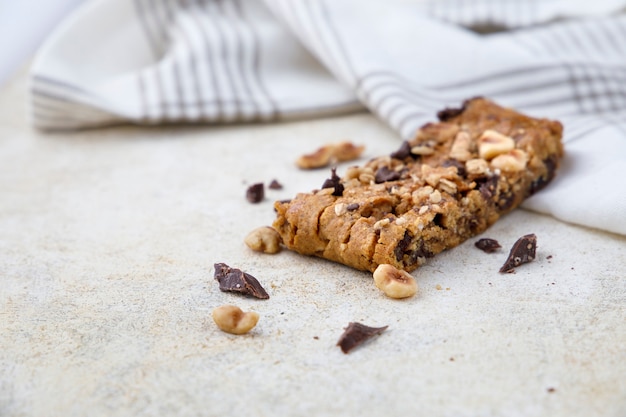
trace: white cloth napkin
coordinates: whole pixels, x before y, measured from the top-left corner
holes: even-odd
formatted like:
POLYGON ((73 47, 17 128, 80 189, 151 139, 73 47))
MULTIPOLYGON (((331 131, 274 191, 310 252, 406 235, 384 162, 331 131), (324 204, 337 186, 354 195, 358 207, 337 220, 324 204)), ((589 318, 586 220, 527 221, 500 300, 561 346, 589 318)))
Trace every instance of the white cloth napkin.
POLYGON ((63 23, 39 51, 31 71, 31 104, 33 125, 43 130, 67 130, 126 122, 149 124, 168 122, 224 123, 280 120, 338 114, 367 108, 397 131, 400 138, 410 138, 421 125, 434 119, 437 110, 456 106, 469 97, 484 96, 533 116, 559 119, 565 125, 566 158, 554 182, 524 203, 525 208, 551 214, 563 220, 626 235, 626 82, 626 0, 384 0, 92 0, 63 23), (484 35, 468 29, 487 26, 504 30, 484 35))

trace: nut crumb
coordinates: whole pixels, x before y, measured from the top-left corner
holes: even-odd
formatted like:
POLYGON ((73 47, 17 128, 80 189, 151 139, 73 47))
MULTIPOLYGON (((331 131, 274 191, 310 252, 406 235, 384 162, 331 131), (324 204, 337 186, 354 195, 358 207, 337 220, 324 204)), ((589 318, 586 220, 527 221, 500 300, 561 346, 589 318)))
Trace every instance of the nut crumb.
POLYGON ((245 244, 252 250, 269 254, 274 254, 279 252, 281 248, 280 245, 282 239, 277 231, 271 227, 267 226, 263 226, 253 230, 248 234, 244 240, 245 244))
POLYGON ((347 204, 345 203, 339 203, 334 206, 334 211, 337 216, 340 216, 346 213, 347 211, 347 204))
POLYGON ((357 146, 350 142, 345 141, 335 144, 328 144, 321 147, 312 153, 303 155, 298 158, 296 162, 297 166, 302 169, 312 169, 325 167, 333 163, 355 160, 361 155, 365 148, 365 147, 361 145, 357 146))
POLYGON ((248 332, 255 327, 259 319, 259 314, 255 312, 243 312, 239 307, 232 305, 223 305, 214 309, 212 313, 213 320, 222 331, 233 334, 240 335, 248 332))

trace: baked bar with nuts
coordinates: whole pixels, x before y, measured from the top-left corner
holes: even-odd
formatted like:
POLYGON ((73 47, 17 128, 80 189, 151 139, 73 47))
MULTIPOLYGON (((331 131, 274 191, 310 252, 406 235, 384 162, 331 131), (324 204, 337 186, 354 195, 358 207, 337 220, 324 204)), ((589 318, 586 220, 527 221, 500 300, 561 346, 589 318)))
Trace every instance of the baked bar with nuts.
POLYGON ((439 122, 424 125, 412 140, 404 142, 398 150, 390 155, 373 159, 362 166, 349 168, 343 177, 334 176, 321 190, 298 194, 293 200, 275 202, 277 217, 273 225, 280 234, 285 247, 303 254, 318 256, 362 270, 374 271, 378 265, 387 264, 410 272, 436 254, 458 245, 467 239, 481 233, 506 213, 518 206, 525 198, 542 189, 554 177, 563 153, 561 124, 557 121, 531 118, 482 98, 466 100, 461 108, 444 110, 438 113, 439 122))

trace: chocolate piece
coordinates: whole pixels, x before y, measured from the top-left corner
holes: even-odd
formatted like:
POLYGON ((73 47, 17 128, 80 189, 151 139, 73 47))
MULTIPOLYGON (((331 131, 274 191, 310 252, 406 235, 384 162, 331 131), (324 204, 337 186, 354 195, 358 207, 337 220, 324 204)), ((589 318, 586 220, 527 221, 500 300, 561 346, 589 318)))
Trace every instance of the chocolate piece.
POLYGON ((373 337, 380 334, 386 330, 388 326, 376 328, 367 326, 357 322, 350 322, 348 326, 340 338, 337 344, 346 355, 348 353, 353 349, 373 337))
MULTIPOLYGON (((484 181, 480 183, 479 188, 480 193, 486 201, 487 200, 491 199, 496 193, 499 179, 498 175, 493 175, 489 177, 484 181)), ((477 184, 480 182, 476 180, 477 184)))
POLYGON ((546 174, 532 182, 530 192, 531 195, 539 191, 545 187, 555 176, 558 165, 558 160, 553 156, 551 156, 542 161, 546 170, 546 174))
POLYGON ((331 178, 325 180, 322 186, 322 189, 327 188, 334 188, 332 195, 335 196, 342 196, 344 190, 344 186, 340 181, 340 177, 336 173, 336 168, 331 168, 331 178))
POLYGON ((358 209, 360 205, 357 203, 351 203, 347 205, 346 208, 347 211, 354 211, 358 209))
MULTIPOLYGON (((446 122, 447 120, 455 118, 463 113, 471 102, 475 100, 481 100, 482 98, 481 96, 478 96, 465 100, 460 108, 447 108, 443 110, 438 112, 437 115, 438 119, 442 122, 446 122)), ((487 117, 494 116, 492 115, 487 115, 487 117)))
POLYGON ((252 185, 247 189, 246 196, 247 200, 251 203, 257 203, 261 202, 264 198, 264 187, 263 183, 257 183, 252 185))
POLYGON ((275 190, 279 190, 283 188, 283 185, 279 183, 276 179, 273 179, 268 186, 269 189, 275 190))
POLYGON ((438 112, 437 111, 437 116, 440 121, 444 122, 453 118, 454 118, 462 113, 465 109, 462 107, 460 108, 446 108, 438 112))
POLYGON ((518 239, 513 246, 506 261, 499 271, 502 273, 510 273, 514 271, 514 269, 522 264, 530 262, 535 259, 536 247, 536 234, 528 234, 518 239))
POLYGON ((238 269, 229 267, 229 266, 223 263, 218 263, 214 264, 215 270, 214 277, 219 283, 221 291, 228 292, 237 292, 243 295, 263 299, 269 299, 270 297, 255 277, 238 269))
POLYGON ((381 183, 389 181, 393 181, 397 180, 401 178, 401 174, 399 172, 392 170, 385 166, 383 166, 377 170, 375 176, 375 183, 381 183))
POLYGON ((405 231, 403 239, 399 241, 394 252, 397 261, 401 261, 404 255, 412 240, 412 238, 409 231, 407 231, 409 230, 405 231))
POLYGON ((391 158, 400 159, 398 160, 403 160, 408 157, 411 156, 411 147, 408 141, 403 141, 403 142, 399 149, 396 151, 390 154, 391 158))
POLYGON ((487 253, 492 253, 494 252, 501 247, 497 240, 488 238, 482 238, 475 242, 475 246, 483 251, 487 253))

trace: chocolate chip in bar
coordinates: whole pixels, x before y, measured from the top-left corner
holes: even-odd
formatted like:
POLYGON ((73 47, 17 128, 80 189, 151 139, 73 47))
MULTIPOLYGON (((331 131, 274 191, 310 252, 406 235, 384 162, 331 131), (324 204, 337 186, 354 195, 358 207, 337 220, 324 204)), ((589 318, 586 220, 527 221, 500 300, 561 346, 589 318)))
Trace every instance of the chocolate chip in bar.
POLYGON ((514 272, 514 269, 522 264, 530 262, 535 259, 536 249, 536 234, 528 234, 518 239, 513 246, 506 261, 499 271, 502 273, 510 273, 514 272))
POLYGON ((401 178, 401 174, 399 172, 392 170, 385 166, 381 166, 376 172, 375 177, 375 183, 379 184, 384 182, 397 180, 401 178))
POLYGON ((356 210, 360 207, 359 203, 351 203, 347 205, 346 210, 349 211, 354 211, 356 210))
POLYGON ((376 328, 367 326, 357 322, 350 322, 348 326, 340 338, 337 344, 346 355, 348 353, 353 349, 368 340, 377 335, 379 335, 389 327, 387 326, 376 328))
POLYGON ((390 154, 391 157, 396 159, 403 160, 408 157, 411 156, 411 147, 408 141, 403 141, 403 142, 399 149, 396 151, 390 154))
POLYGON ((229 266, 223 263, 217 263, 213 265, 215 269, 214 277, 219 283, 221 291, 228 292, 236 292, 246 296, 262 299, 268 299, 270 298, 266 291, 255 277, 238 269, 229 267, 229 266))
POLYGON ((496 251, 501 248, 501 246, 497 240, 488 238, 482 238, 475 242, 475 246, 483 251, 487 253, 492 253, 496 251))
POLYGON ((340 177, 336 173, 336 168, 331 168, 331 178, 325 180, 322 186, 322 189, 329 188, 334 188, 332 195, 335 196, 342 196, 344 190, 344 186, 340 182, 340 177))
POLYGON ((275 190, 279 190, 283 188, 283 185, 279 183, 276 179, 273 179, 268 186, 269 189, 275 190))
POLYGON ((264 187, 263 183, 257 183, 252 185, 247 189, 246 196, 247 200, 251 203, 257 203, 261 202, 264 198, 264 187))

